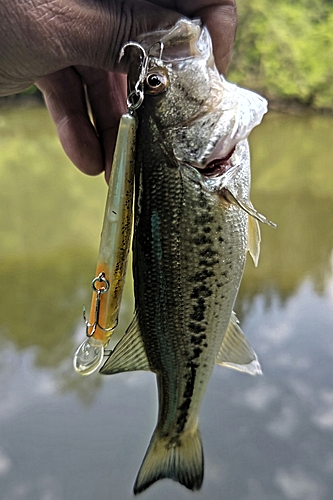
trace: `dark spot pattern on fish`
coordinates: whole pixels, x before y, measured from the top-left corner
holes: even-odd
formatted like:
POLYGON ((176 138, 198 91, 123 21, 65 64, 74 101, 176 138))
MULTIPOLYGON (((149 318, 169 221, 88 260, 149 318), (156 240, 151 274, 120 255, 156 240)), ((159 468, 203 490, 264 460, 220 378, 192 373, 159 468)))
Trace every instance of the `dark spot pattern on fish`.
POLYGON ((193 307, 193 311, 191 315, 190 313, 190 318, 195 321, 199 322, 203 321, 204 317, 205 309, 206 311, 205 299, 201 297, 199 297, 196 304, 193 307))
POLYGON ((207 298, 211 296, 212 295, 212 291, 204 284, 201 285, 196 287, 194 287, 192 292, 190 296, 190 298, 194 299, 198 299, 200 297, 207 298))
POLYGON ((206 327, 203 325, 199 323, 190 322, 188 326, 189 330, 195 334, 197 334, 202 333, 206 331, 206 327))
MULTIPOLYGON (((214 221, 213 217, 209 215, 209 213, 205 214, 199 214, 194 221, 196 224, 196 221, 199 219, 197 218, 201 218, 201 224, 213 222, 214 221)), ((203 208, 206 209, 207 207, 207 201, 203 198, 205 197, 201 197, 197 200, 197 204, 199 208, 203 208)))
POLYGON ((193 352, 192 359, 198 358, 203 351, 201 348, 198 347, 194 349, 193 352))
POLYGON ((170 440, 166 443, 165 447, 167 450, 173 447, 180 447, 182 443, 180 437, 181 436, 175 435, 177 436, 172 436, 170 440))
POLYGON ((200 261, 199 259, 198 266, 201 267, 205 267, 212 266, 220 263, 218 259, 213 260, 209 260, 201 259, 200 261))
POLYGON ((202 233, 200 233, 194 238, 193 239, 193 244, 200 246, 205 245, 212 245, 212 243, 213 243, 211 238, 202 233))
POLYGON ((202 282, 208 278, 213 277, 215 273, 211 270, 207 269, 205 269, 196 273, 195 274, 191 279, 192 282, 202 282))
POLYGON ((194 370, 188 378, 187 376, 187 381, 185 389, 183 396, 187 399, 187 398, 191 398, 193 394, 194 385, 195 377, 195 372, 194 370))
POLYGON ((178 408, 178 410, 180 413, 177 419, 177 432, 181 433, 184 428, 188 418, 188 411, 190 407, 192 399, 195 383, 196 375, 196 371, 197 365, 190 361, 189 366, 190 370, 184 375, 187 381, 183 394, 184 401, 182 403, 178 408))
POLYGON ((219 253, 210 247, 208 246, 201 250, 199 254, 200 257, 213 258, 213 257, 219 255, 217 254, 219 253))
MULTIPOLYGON (((202 341, 206 339, 206 334, 202 334, 204 335, 196 336, 191 336, 191 343, 195 345, 198 345, 202 343, 202 341)), ((205 346, 207 346, 207 344, 202 344, 205 346)))
MULTIPOLYGON (((205 228, 209 227, 208 224, 210 224, 214 223, 214 217, 208 212, 202 212, 198 214, 197 214, 194 219, 194 223, 197 228, 200 227, 204 226, 205 228)), ((198 202, 200 208, 207 208, 207 202, 204 198, 200 198, 198 202)))
POLYGON ((178 418, 177 419, 177 432, 180 433, 183 431, 188 417, 188 411, 191 404, 191 398, 187 398, 179 409, 181 412, 178 418))

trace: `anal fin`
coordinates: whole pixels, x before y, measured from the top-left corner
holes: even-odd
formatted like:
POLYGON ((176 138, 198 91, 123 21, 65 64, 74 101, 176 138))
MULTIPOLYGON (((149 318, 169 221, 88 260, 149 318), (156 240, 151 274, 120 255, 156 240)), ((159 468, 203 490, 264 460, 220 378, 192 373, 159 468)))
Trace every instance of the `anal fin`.
POLYGON ((122 372, 142 370, 150 371, 150 368, 137 320, 137 316, 135 315, 130 325, 123 336, 109 356, 100 370, 100 373, 105 374, 113 374, 122 372))
POLYGON ((253 375, 262 374, 261 368, 256 354, 247 341, 240 327, 236 314, 232 312, 231 318, 220 348, 214 363, 227 367, 253 375))

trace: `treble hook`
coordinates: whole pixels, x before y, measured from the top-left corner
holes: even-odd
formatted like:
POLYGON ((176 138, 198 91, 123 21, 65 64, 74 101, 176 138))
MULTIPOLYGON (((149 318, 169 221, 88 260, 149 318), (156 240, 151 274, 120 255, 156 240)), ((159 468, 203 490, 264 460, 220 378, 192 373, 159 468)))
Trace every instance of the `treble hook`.
POLYGON ((103 328, 99 323, 100 304, 101 300, 101 295, 107 292, 110 286, 108 281, 105 277, 105 273, 101 272, 92 282, 92 287, 93 291, 97 293, 95 308, 94 321, 91 325, 88 321, 85 314, 85 306, 83 309, 83 317, 85 322, 86 328, 86 337, 92 337, 96 331, 97 327, 103 331, 106 332, 113 330, 116 326, 116 325, 110 328, 103 328), (98 282, 104 284, 104 287, 98 288, 94 285, 98 282), (93 329, 89 332, 90 327, 93 329))
POLYGON ((133 46, 137 48, 142 51, 143 56, 141 64, 140 73, 137 81, 134 87, 134 90, 130 92, 127 98, 127 103, 128 111, 132 113, 142 105, 144 98, 143 86, 148 70, 149 62, 152 57, 151 53, 155 46, 158 45, 160 46, 158 59, 161 60, 164 47, 164 43, 160 41, 155 42, 149 49, 148 54, 145 50, 138 42, 130 41, 122 46, 119 56, 119 62, 123 58, 126 47, 133 46), (134 102, 133 98, 137 98, 137 102, 134 102))
MULTIPOLYGON (((142 45, 141 46, 138 42, 132 41, 130 41, 126 43, 122 46, 119 56, 118 61, 119 63, 124 56, 125 50, 125 49, 130 46, 134 46, 136 47, 143 52, 143 57, 145 62, 148 58, 148 56, 145 50, 142 45)), ((141 74, 140 75, 141 77, 141 74)))
POLYGON ((134 87, 134 90, 130 92, 127 98, 127 103, 128 111, 133 113, 137 109, 140 107, 144 99, 143 87, 143 83, 145 79, 147 72, 149 57, 144 48, 137 42, 130 41, 122 46, 119 56, 119 62, 123 58, 126 47, 133 46, 137 48, 142 51, 143 57, 141 65, 140 72, 138 79, 134 87), (136 96, 137 100, 135 103, 132 99, 136 96))
POLYGON ((158 58, 160 61, 162 58, 162 56, 164 48, 164 44, 161 40, 156 42, 150 47, 150 48, 148 52, 148 57, 152 57, 151 54, 151 53, 156 45, 159 45, 160 47, 158 58))

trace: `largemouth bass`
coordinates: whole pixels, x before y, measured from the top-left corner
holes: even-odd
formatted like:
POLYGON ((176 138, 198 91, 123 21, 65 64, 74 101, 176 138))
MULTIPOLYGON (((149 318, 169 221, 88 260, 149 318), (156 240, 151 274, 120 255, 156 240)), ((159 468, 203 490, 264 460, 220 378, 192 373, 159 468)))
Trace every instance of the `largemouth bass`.
POLYGON ((247 250, 257 264, 259 253, 260 235, 257 220, 269 222, 254 209, 249 199, 250 183, 249 147, 246 139, 253 127, 259 124, 266 109, 266 101, 258 95, 226 82, 215 67, 208 31, 195 22, 180 21, 171 31, 148 35, 140 43, 145 56, 144 69, 144 99, 138 110, 137 149, 135 164, 136 189, 134 238, 133 243, 133 268, 136 315, 132 323, 102 368, 101 373, 108 374, 136 370, 150 370, 156 374, 159 400, 158 422, 134 485, 134 493, 139 493, 161 478, 170 478, 193 490, 200 489, 203 479, 203 452, 198 423, 199 409, 215 363, 253 374, 261 373, 257 357, 242 333, 233 309, 243 273, 247 250))

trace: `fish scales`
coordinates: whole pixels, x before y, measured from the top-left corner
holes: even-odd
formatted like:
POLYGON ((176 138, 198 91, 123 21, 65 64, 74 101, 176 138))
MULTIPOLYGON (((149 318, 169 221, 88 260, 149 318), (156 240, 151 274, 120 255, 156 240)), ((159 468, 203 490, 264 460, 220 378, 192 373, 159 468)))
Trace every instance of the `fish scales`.
POLYGON ((257 264, 259 254, 260 234, 257 221, 270 222, 253 208, 249 198, 250 186, 250 161, 247 137, 254 126, 259 124, 266 109, 266 101, 258 95, 228 83, 216 71, 208 31, 195 22, 181 20, 169 31, 147 35, 142 43, 148 51, 143 101, 137 112, 135 175, 136 190, 133 247, 133 271, 136 314, 132 323, 103 366, 100 372, 109 374, 132 370, 149 370, 156 373, 159 405, 157 424, 136 480, 133 493, 139 493, 159 479, 170 478, 193 490, 200 489, 203 479, 203 454, 198 422, 199 409, 215 363, 252 374, 262 373, 256 355, 245 339, 233 310, 244 269, 247 249, 257 264))
MULTIPOLYGON (((140 178, 140 212, 135 226, 134 245, 134 277, 136 302, 138 306, 138 320, 151 368, 164 381, 158 385, 165 388, 159 395, 160 418, 159 425, 162 435, 174 436, 193 423, 189 417, 196 418, 201 401, 197 396, 194 402, 195 410, 191 407, 193 391, 198 391, 203 395, 221 340, 221 334, 227 329, 235 297, 235 287, 238 288, 245 261, 247 216, 240 208, 230 205, 221 212, 221 202, 217 203, 215 197, 203 189, 199 181, 194 182, 178 164, 171 165, 161 148, 152 140, 151 147, 140 148, 137 160, 137 174, 140 178), (174 394, 174 401, 169 400, 169 394, 174 394)), ((151 138, 160 135, 152 122, 149 128, 142 116, 142 127, 138 131, 138 142, 144 141, 147 131, 151 138)))

